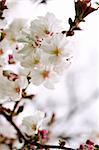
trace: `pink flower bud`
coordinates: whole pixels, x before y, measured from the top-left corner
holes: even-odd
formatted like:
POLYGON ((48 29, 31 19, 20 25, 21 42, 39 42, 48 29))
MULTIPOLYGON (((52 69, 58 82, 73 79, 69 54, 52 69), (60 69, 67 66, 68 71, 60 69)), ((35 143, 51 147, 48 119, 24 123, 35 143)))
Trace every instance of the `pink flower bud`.
POLYGON ((38 133, 39 134, 41 135, 43 140, 46 139, 47 139, 48 131, 49 130, 39 130, 38 133))
POLYGON ((79 148, 81 150, 83 150, 85 146, 82 144, 81 144, 79 148))
POLYGON ((94 145, 94 142, 90 140, 87 140, 86 143, 88 145, 94 145))

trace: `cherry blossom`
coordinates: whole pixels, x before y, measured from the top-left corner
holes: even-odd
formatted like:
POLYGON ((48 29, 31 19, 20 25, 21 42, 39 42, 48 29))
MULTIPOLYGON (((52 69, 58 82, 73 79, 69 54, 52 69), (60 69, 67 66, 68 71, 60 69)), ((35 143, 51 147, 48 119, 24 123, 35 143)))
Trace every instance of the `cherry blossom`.
POLYGON ((55 64, 60 64, 63 60, 64 56, 66 59, 69 58, 70 53, 71 53, 69 45, 69 42, 63 34, 55 34, 57 35, 53 35, 52 37, 47 38, 43 41, 41 47, 43 51, 50 55, 48 56, 49 58, 50 63, 54 64, 57 65, 55 64))
POLYGON ((1 76, 0 81, 0 86, 3 88, 0 88, 0 103, 4 103, 3 102, 11 100, 14 101, 21 100, 19 99, 23 96, 21 95, 22 93, 22 89, 24 89, 28 84, 25 77, 21 77, 21 78, 14 80, 16 81, 11 81, 6 78, 7 77, 1 76))
POLYGON ((54 70, 50 67, 43 66, 45 67, 40 68, 42 67, 36 68, 35 68, 31 74, 31 82, 36 85, 41 85, 42 84, 46 87, 50 89, 53 89, 54 88, 54 84, 58 82, 59 81, 59 77, 57 73, 54 71, 52 71, 54 70))
POLYGON ((30 136, 34 136, 33 135, 38 133, 38 131, 40 128, 45 115, 43 112, 39 111, 35 111, 33 115, 31 116, 24 117, 23 121, 22 122, 22 126, 21 127, 23 132, 28 135, 30 136))
POLYGON ((45 38, 43 37, 49 36, 55 33, 61 32, 62 31, 61 22, 60 20, 56 19, 57 18, 53 15, 55 14, 49 13, 48 12, 45 16, 45 17, 40 16, 39 18, 38 16, 38 19, 33 20, 31 24, 31 29, 30 27, 31 31, 31 34, 33 34, 38 37, 41 38, 45 38))
POLYGON ((7 48, 12 50, 17 49, 20 44, 19 44, 17 40, 19 39, 17 38, 19 38, 23 35, 21 34, 23 30, 24 31, 25 26, 26 28, 26 22, 25 24, 26 20, 22 19, 15 19, 9 26, 8 28, 4 29, 3 33, 4 32, 5 33, 4 42, 7 47, 7 48))
MULTIPOLYGON (((50 120, 45 118, 46 115, 48 118, 48 114, 38 110, 40 107, 40 100, 38 103, 32 100, 36 94, 32 93, 39 87, 43 85, 44 87, 50 89, 54 89, 55 85, 60 81, 62 75, 65 75, 65 72, 70 65, 73 55, 72 48, 72 40, 67 36, 72 36, 75 34, 74 30, 81 30, 79 26, 80 22, 83 22, 86 17, 91 13, 97 10, 99 8, 93 8, 90 0, 75 0, 75 15, 74 20, 71 18, 68 19, 69 27, 69 31, 64 31, 61 21, 57 19, 53 13, 48 13, 44 16, 40 16, 30 21, 21 18, 17 18, 11 21, 12 22, 7 22, 6 13, 9 9, 7 0, 0 0, 0 121, 0 150, 18 149, 19 146, 21 150, 30 149, 59 149, 67 149, 74 150, 73 148, 69 148, 64 146, 70 142, 66 143, 65 139, 71 139, 72 136, 65 137, 65 134, 61 135, 59 130, 57 136, 62 138, 57 145, 50 145, 45 142, 49 142, 52 135, 53 129, 55 133, 54 127, 51 132, 51 128, 58 123, 60 127, 62 119, 56 120, 61 117, 56 115, 56 111, 55 108, 50 120), (31 107, 36 110, 31 112, 28 108, 30 104, 35 106, 31 107), (49 131, 44 128, 44 125, 49 130, 49 131), (9 135, 10 131, 12 133, 9 135)), ((82 144, 77 150, 90 150, 99 149, 99 146, 92 141, 87 139, 86 143, 82 144)), ((46 107, 47 108, 41 107, 43 109, 49 109, 46 104, 46 107)), ((42 93, 46 94, 45 89, 42 93)), ((20 2, 11 2, 13 4, 20 2)), ((72 85, 69 85, 71 90, 72 85)), ((61 115, 65 118, 64 114, 61 115)), ((67 122, 68 120, 68 114, 67 116, 67 122)), ((99 5, 98 3, 95 4, 99 5)))

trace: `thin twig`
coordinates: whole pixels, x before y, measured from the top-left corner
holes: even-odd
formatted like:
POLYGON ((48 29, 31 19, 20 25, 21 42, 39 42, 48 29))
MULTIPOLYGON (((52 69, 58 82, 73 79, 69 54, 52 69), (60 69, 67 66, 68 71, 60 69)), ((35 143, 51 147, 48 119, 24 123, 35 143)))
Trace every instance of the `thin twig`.
POLYGON ((41 148, 49 149, 48 148, 58 149, 71 150, 76 150, 74 149, 65 147, 54 145, 43 145, 39 143, 32 143, 41 148))
POLYGON ((23 139, 26 146, 26 144, 30 144, 39 147, 37 148, 42 148, 46 149, 50 148, 54 149, 58 149, 71 150, 76 150, 74 149, 65 147, 54 145, 45 145, 38 143, 34 141, 31 141, 27 139, 26 138, 22 133, 20 130, 13 121, 11 115, 10 117, 7 113, 6 115, 6 112, 3 111, 3 107, 1 110, 0 108, 0 114, 4 116, 7 120, 14 128, 16 130, 19 137, 19 140, 22 140, 23 139))
POLYGON ((10 116, 12 117, 20 101, 16 101, 16 102, 12 111, 10 116))
POLYGON ((6 118, 9 123, 14 127, 18 134, 19 138, 25 140, 26 142, 26 139, 19 129, 15 124, 12 119, 11 116, 7 115, 6 113, 2 111, 1 113, 0 111, 1 115, 2 115, 6 118))

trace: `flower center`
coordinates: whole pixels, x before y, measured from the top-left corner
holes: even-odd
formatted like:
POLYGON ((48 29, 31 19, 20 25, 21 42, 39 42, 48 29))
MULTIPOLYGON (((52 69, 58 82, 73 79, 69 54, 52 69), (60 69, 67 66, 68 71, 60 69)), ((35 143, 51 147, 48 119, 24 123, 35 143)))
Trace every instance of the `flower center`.
POLYGON ((20 91, 20 87, 16 87, 15 89, 16 93, 19 93, 20 91))
POLYGON ((12 36, 11 39, 12 42, 16 42, 16 38, 12 36))
POLYGON ((32 129, 35 131, 37 129, 37 125, 36 124, 32 124, 32 129))
POLYGON ((33 62, 35 65, 40 63, 40 60, 38 58, 34 58, 34 61, 33 62))
POLYGON ((50 34, 50 33, 45 27, 44 32, 46 34, 50 34))
POLYGON ((49 76, 49 71, 45 70, 42 72, 43 79, 44 78, 48 78, 49 76))
POLYGON ((53 50, 52 53, 56 55, 57 56, 61 55, 61 49, 57 48, 53 50))

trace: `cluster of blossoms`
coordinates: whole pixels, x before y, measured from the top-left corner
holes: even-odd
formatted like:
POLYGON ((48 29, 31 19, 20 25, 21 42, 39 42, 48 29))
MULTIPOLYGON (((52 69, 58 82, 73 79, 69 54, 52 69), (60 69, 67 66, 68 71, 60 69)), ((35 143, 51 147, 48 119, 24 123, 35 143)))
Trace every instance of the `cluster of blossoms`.
POLYGON ((61 32, 62 31, 62 27, 60 25, 60 21, 56 19, 54 15, 50 13, 47 13, 45 17, 39 17, 33 21, 31 23, 29 28, 27 32, 26 31, 22 31, 24 37, 19 37, 18 40, 19 42, 24 43, 24 45, 22 49, 17 50, 17 54, 18 54, 16 59, 18 58, 22 66, 28 70, 30 78, 31 78, 31 82, 36 85, 40 85, 41 83, 48 88, 54 88, 54 83, 58 81, 59 77, 65 69, 70 63, 71 53, 69 47, 69 42, 66 38, 61 32))
MULTIPOLYGON (((0 113, 5 116, 8 115, 9 120, 14 116, 18 116, 19 113, 23 111, 24 106, 16 105, 23 99, 28 98, 32 98, 34 95, 28 95, 27 89, 31 82, 36 85, 42 84, 48 88, 54 88, 54 84, 59 81, 60 76, 61 76, 67 67, 71 62, 71 52, 69 48, 70 43, 66 36, 61 33, 63 29, 60 24, 60 22, 52 13, 48 13, 43 17, 39 17, 31 22, 32 23, 27 24, 27 20, 21 19, 17 19, 7 26, 0 30, 1 35, 0 50, 0 86, 3 88, 0 88, 0 113), (12 111, 2 107, 2 105, 10 101, 14 101, 15 103, 14 110, 12 111)), ((37 111, 31 116, 24 117, 20 126, 20 132, 22 132, 23 137, 29 140, 38 142, 43 144, 47 141, 48 137, 48 130, 42 129, 42 123, 44 119, 45 115, 43 112, 37 111)), ((32 149, 36 148, 33 143, 28 146, 33 146, 32 149)), ((29 145, 28 144, 23 146, 25 147, 29 145)))
MULTIPOLYGON (((62 34, 63 27, 61 25, 59 20, 51 13, 46 13, 45 17, 41 17, 41 16, 29 23, 27 23, 27 20, 21 19, 16 19, 12 21, 9 25, 7 25, 0 29, 0 86, 0 100, 0 112, 12 125, 14 124, 13 120, 14 116, 16 116, 23 111, 24 106, 23 104, 19 104, 21 100, 27 98, 31 99, 34 95, 29 95, 27 91, 28 88, 31 83, 37 85, 43 84, 46 87, 51 89, 54 88, 54 84, 59 81, 60 76, 61 76, 67 67, 71 62, 71 52, 69 48, 70 47, 70 43, 66 36, 62 34), (14 101, 15 103, 13 110, 7 109, 3 107, 5 103, 10 101, 14 101)), ((20 125, 20 130, 14 125, 15 129, 19 132, 19 139, 23 137, 23 139, 31 141, 29 145, 27 144, 23 146, 23 149, 28 146, 35 150, 35 145, 31 142, 38 142, 43 144, 47 141, 48 137, 48 130, 42 129, 42 123, 44 119, 45 115, 42 111, 36 111, 33 115, 29 116, 23 118, 22 122, 20 125)), ((6 1, 2 1, 5 7, 6 1)), ((2 14, 3 16, 3 11, 2 14)))
MULTIPOLYGON (((56 18, 53 13, 48 13, 43 17, 41 16, 34 20, 30 22, 27 22, 27 20, 21 19, 16 19, 10 24, 0 29, 0 40, 1 38, 0 47, 0 67, 1 71, 0 72, 1 78, 0 83, 2 86, 1 92, 0 93, 4 93, 5 90, 8 93, 2 94, 1 94, 0 98, 4 94, 3 99, 9 97, 12 99, 16 99, 16 95, 21 98, 30 96, 26 93, 26 89, 28 88, 29 83, 32 83, 36 85, 40 85, 42 84, 46 87, 50 89, 53 89, 55 85, 59 80, 61 76, 66 69, 70 65, 72 56, 71 47, 71 42, 62 31, 63 31, 63 28, 61 24, 61 21, 56 18), (16 73, 13 69, 13 71, 4 69, 8 67, 5 66, 17 66, 20 62, 21 69, 16 73), (7 91, 6 88, 6 84, 8 84, 12 88, 7 91), (15 96, 9 96, 12 94, 10 93, 15 93, 15 95, 13 94, 15 96)), ((75 4, 75 13, 76 13, 74 22, 70 17, 69 19, 70 29, 67 33, 67 36, 70 34, 74 33, 74 30, 79 29, 78 24, 82 21, 83 21, 86 16, 91 13, 97 9, 92 7, 91 5, 91 1, 90 0, 84 1, 86 0, 78 0, 75 4)), ((6 7, 5 4, 6 1, 2 1, 2 9, 7 9, 7 5, 6 7)))
POLYGON ((65 69, 70 64, 71 60, 70 42, 68 40, 61 32, 62 31, 62 27, 60 25, 60 20, 56 19, 54 15, 50 13, 47 13, 45 17, 39 17, 31 22, 27 28, 26 20, 22 19, 17 19, 12 22, 8 27, 1 30, 1 36, 3 36, 2 40, 0 43, 0 56, 1 76, 2 80, 0 80, 0 84, 2 85, 2 89, 0 89, 1 97, 3 96, 3 99, 7 98, 8 96, 12 99, 16 99, 16 95, 21 98, 23 94, 23 90, 27 88, 29 83, 31 82, 36 85, 38 85, 43 84, 45 87, 50 88, 54 88, 54 83, 58 82, 60 77, 65 69), (9 69, 3 69, 8 67, 5 66, 17 66, 20 61, 21 68, 22 66, 24 70, 25 71, 20 71, 17 73, 14 72, 9 69), (10 89, 6 90, 7 86, 5 85, 9 85, 10 89), (28 83, 27 77, 29 78, 29 82, 28 83))
MULTIPOLYGON (((35 85, 43 85, 49 89, 53 89, 55 85, 63 74, 71 62, 72 57, 71 44, 71 40, 66 36, 70 36, 74 34, 74 30, 79 30, 79 23, 84 20, 85 17, 97 9, 91 7, 91 0, 78 0, 75 3, 75 13, 76 13, 74 21, 69 17, 69 22, 70 28, 68 32, 64 31, 60 21, 52 13, 48 13, 43 17, 41 16, 31 22, 27 22, 27 20, 21 19, 16 19, 11 23, 1 27, 1 23, 4 18, 3 12, 9 8, 6 5, 6 0, 1 0, 0 3, 0 46, 0 113, 13 126, 17 133, 15 138, 20 140, 21 139, 25 141, 21 150, 29 149, 41 149, 45 148, 47 149, 51 148, 73 149, 64 147, 65 143, 64 141, 60 141, 59 145, 57 146, 44 145, 48 139, 49 131, 42 128, 42 124, 45 117, 44 113, 40 111, 36 111, 31 115, 26 116, 28 117, 24 117, 18 129, 14 121, 14 117, 18 116, 23 110, 24 104, 19 104, 22 99, 32 99, 34 95, 28 93, 28 88, 31 83, 35 85), (15 105, 13 109, 7 109, 5 106, 5 102, 13 101, 15 105)), ((81 145, 79 149, 82 150, 90 150, 99 149, 99 146, 90 141, 87 141, 86 144, 81 145)), ((0 132, 0 142, 3 143, 6 141, 1 140, 2 136, 0 132)), ((13 147, 13 143, 7 144, 9 145, 13 147)), ((4 150, 5 149, 0 147, 0 149, 4 150)))
POLYGON ((77 150, 98 150, 99 149, 99 145, 96 145, 93 141, 89 140, 87 140, 85 144, 80 145, 79 149, 77 150))

